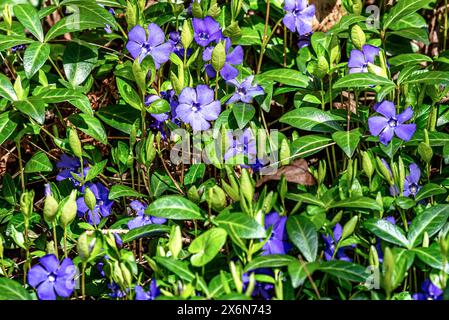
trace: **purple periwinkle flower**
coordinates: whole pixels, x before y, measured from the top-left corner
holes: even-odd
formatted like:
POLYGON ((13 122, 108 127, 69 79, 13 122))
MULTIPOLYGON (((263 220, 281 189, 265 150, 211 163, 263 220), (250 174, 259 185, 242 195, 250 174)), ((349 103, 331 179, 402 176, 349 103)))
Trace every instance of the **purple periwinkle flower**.
POLYGON ((355 245, 343 247, 340 247, 336 253, 335 252, 336 246, 342 237, 342 233, 343 229, 340 223, 337 223, 333 229, 333 238, 332 235, 327 236, 323 235, 323 239, 325 243, 324 253, 325 261, 329 261, 333 259, 335 253, 335 257, 339 260, 348 261, 353 261, 346 255, 345 250, 355 247, 355 245))
POLYGON ((145 204, 137 200, 135 200, 130 203, 130 207, 136 212, 137 216, 135 219, 129 221, 127 225, 129 229, 133 229, 136 228, 150 224, 164 224, 167 220, 168 219, 156 217, 148 215, 145 214, 145 209, 147 208, 147 204, 145 204))
POLYGON ((285 254, 293 247, 288 241, 288 237, 286 229, 287 216, 280 216, 278 212, 273 212, 265 215, 265 229, 272 227, 272 231, 270 239, 263 245, 261 255, 280 254, 285 254))
MULTIPOLYGON (((169 39, 168 41, 172 44, 173 48, 173 53, 174 53, 179 57, 183 59, 184 57, 185 50, 181 42, 181 37, 179 32, 175 31, 169 33, 169 39)), ((192 54, 192 49, 188 49, 187 52, 186 56, 188 57, 192 54)))
MULTIPOLYGON (((274 295, 274 284, 270 283, 258 281, 256 280, 255 284, 254 289, 251 295, 252 298, 257 298, 265 300, 271 300, 274 295)), ((250 274, 254 272, 256 275, 261 274, 270 276, 274 276, 273 270, 265 268, 261 268, 249 273, 245 273, 242 275, 243 291, 246 291, 250 281, 250 274)))
MULTIPOLYGON (((62 169, 56 177, 56 181, 61 181, 66 179, 70 179, 74 185, 78 187, 79 183, 72 175, 72 173, 80 177, 81 176, 80 171, 81 166, 78 158, 66 155, 62 153, 60 161, 56 164, 57 168, 62 169)), ((87 162, 84 160, 83 169, 84 177, 86 176, 90 168, 87 166, 87 162)))
MULTIPOLYGON (((226 57, 225 62, 223 67, 219 72, 221 76, 224 80, 231 80, 237 77, 239 72, 233 65, 238 65, 242 64, 244 55, 243 49, 240 45, 236 47, 231 51, 232 44, 230 39, 226 37, 225 42, 226 57)), ((213 47, 209 47, 204 50, 203 55, 203 60, 207 62, 212 60, 213 47)), ((205 66, 206 72, 209 78, 216 78, 216 72, 210 63, 205 66)))
POLYGON ((29 285, 37 290, 37 294, 40 300, 56 300, 57 296, 67 298, 72 294, 75 288, 75 280, 76 270, 71 258, 65 258, 60 265, 60 263, 54 254, 49 254, 39 258, 39 264, 32 267, 29 271, 27 276, 29 285))
POLYGON ((152 279, 150 283, 150 288, 148 292, 144 291, 144 290, 141 286, 137 285, 135 287, 135 291, 136 295, 135 296, 135 300, 155 300, 155 298, 161 294, 161 293, 158 287, 155 279, 152 279))
POLYGON ((417 293, 413 294, 413 299, 416 300, 443 300, 443 290, 436 286, 432 281, 427 279, 422 284, 422 288, 421 286, 422 291, 421 293, 417 293))
POLYGON ((420 168, 419 168, 417 164, 413 163, 409 166, 410 175, 405 178, 404 185, 404 190, 403 194, 406 198, 407 197, 411 195, 415 197, 421 187, 419 186, 419 182, 421 174, 420 168))
MULTIPOLYGON (((93 211, 88 208, 84 200, 84 196, 82 196, 77 199, 78 215, 79 217, 83 217, 87 214, 87 222, 93 225, 99 225, 101 218, 109 216, 114 202, 108 198, 109 196, 109 190, 104 186, 100 183, 94 183, 90 182, 86 184, 95 196, 96 200, 96 204, 93 211)), ((80 192, 84 193, 84 185, 80 192)))
POLYGON ((206 16, 204 19, 194 18, 193 19, 194 38, 198 45, 205 47, 209 45, 212 41, 217 41, 223 37, 220 25, 216 20, 209 16, 206 16))
POLYGON ((217 119, 221 111, 221 105, 220 101, 214 99, 214 91, 206 85, 198 85, 195 89, 188 87, 184 88, 180 94, 178 100, 179 104, 176 109, 176 114, 183 122, 191 125, 194 131, 206 130, 210 128, 210 121, 217 119))
POLYGON ((106 286, 112 291, 108 294, 110 298, 117 299, 121 299, 125 297, 129 291, 128 287, 126 291, 123 291, 117 283, 113 282, 111 283, 110 283, 106 286))
POLYGON ((374 58, 379 54, 380 48, 370 45, 366 44, 362 46, 362 50, 353 49, 350 54, 350 57, 348 62, 349 72, 350 74, 355 73, 364 73, 368 72, 368 63, 374 64, 374 58))
POLYGON ((241 82, 239 82, 235 79, 227 81, 227 83, 235 87, 236 91, 235 92, 226 103, 227 105, 238 102, 251 103, 254 97, 265 94, 263 88, 259 85, 253 84, 254 76, 255 75, 251 75, 246 78, 241 82))
POLYGON ((387 145, 392 139, 394 135, 405 141, 410 141, 416 130, 416 124, 403 124, 412 118, 413 114, 413 110, 409 107, 403 112, 397 115, 396 114, 394 103, 390 101, 385 100, 373 106, 376 112, 383 116, 373 116, 368 119, 368 124, 370 132, 373 136, 379 136, 381 144, 387 145))
POLYGON ((312 25, 315 14, 315 5, 309 5, 307 0, 285 0, 284 10, 287 12, 283 19, 284 25, 292 32, 297 32, 301 36, 308 34, 312 32, 312 25))
POLYGON ((148 26, 148 37, 146 36, 145 29, 141 26, 138 25, 131 29, 128 35, 128 42, 126 47, 134 59, 139 58, 141 62, 148 54, 152 57, 154 61, 156 69, 159 69, 160 65, 168 61, 172 50, 172 44, 169 42, 165 42, 165 35, 162 29, 156 23, 150 23, 148 26))
POLYGON ((237 164, 242 164, 246 163, 253 164, 255 163, 257 153, 256 146, 256 140, 250 128, 248 128, 243 131, 233 132, 228 132, 228 137, 229 147, 224 155, 224 159, 228 164, 230 159, 235 159, 241 162, 237 164), (244 161, 246 157, 247 161, 244 161))

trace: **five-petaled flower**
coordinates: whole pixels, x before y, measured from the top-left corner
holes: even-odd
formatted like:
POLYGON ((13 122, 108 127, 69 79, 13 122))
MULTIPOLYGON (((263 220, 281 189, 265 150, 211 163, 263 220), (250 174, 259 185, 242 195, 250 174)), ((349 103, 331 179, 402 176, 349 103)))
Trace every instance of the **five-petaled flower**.
POLYGON ((150 283, 150 287, 148 292, 144 291, 144 290, 141 286, 137 285, 135 287, 135 300, 153 300, 158 296, 161 294, 161 293, 158 287, 155 279, 152 279, 150 283))
POLYGON ((285 0, 284 10, 287 12, 283 19, 284 25, 292 32, 297 32, 301 36, 308 34, 312 32, 312 25, 315 14, 315 5, 309 5, 307 0, 285 0))
POLYGON ((246 78, 241 82, 239 82, 235 79, 226 82, 236 88, 235 92, 229 99, 225 104, 230 104, 235 103, 240 101, 246 103, 251 103, 254 97, 265 94, 263 88, 259 85, 253 84, 254 76, 255 75, 251 75, 246 78))
POLYGON ((228 139, 229 147, 224 156, 224 160, 228 163, 233 163, 235 162, 230 160, 236 160, 235 164, 255 164, 257 152, 256 147, 256 140, 252 131, 249 127, 243 131, 230 132, 229 131, 227 135, 228 139))
MULTIPOLYGON (((83 217, 87 214, 87 222, 93 225, 98 225, 102 217, 106 217, 110 215, 111 209, 114 203, 112 200, 109 200, 109 190, 99 182, 95 183, 90 182, 86 184, 95 196, 96 200, 96 204, 93 211, 89 209, 86 203, 85 204, 84 196, 82 196, 77 199, 78 215, 79 217, 83 217)), ((80 192, 84 194, 84 185, 80 192)))
POLYGON ((280 216, 278 212, 273 212, 265 215, 265 227, 267 230, 272 226, 272 231, 270 239, 263 245, 261 255, 280 254, 285 254, 293 247, 288 241, 288 237, 286 229, 287 216, 280 216))
POLYGON ((411 195, 415 197, 418 192, 420 189, 419 182, 421 174, 420 168, 419 168, 417 164, 413 163, 409 166, 410 175, 405 178, 403 196, 407 197, 411 195))
POLYGON ((368 63, 374 64, 375 57, 379 54, 380 48, 370 45, 366 44, 362 46, 362 50, 353 49, 350 54, 350 57, 348 62, 349 72, 350 74, 355 73, 364 73, 368 72, 368 63))
POLYGON ((338 260, 349 261, 353 261, 346 255, 345 250, 356 246, 354 245, 350 246, 340 247, 336 253, 335 251, 336 247, 342 236, 343 227, 338 222, 333 229, 333 236, 329 235, 327 236, 323 235, 323 239, 325 243, 324 254, 325 260, 328 261, 332 260, 335 256, 338 260))
POLYGON ((147 204, 145 204, 137 200, 135 200, 130 203, 130 207, 136 212, 137 216, 137 217, 132 220, 129 221, 127 225, 129 229, 133 229, 136 228, 150 224, 163 224, 167 221, 165 218, 161 218, 148 215, 145 214, 145 209, 147 208, 147 204))
POLYGON ((173 48, 172 42, 165 42, 165 35, 162 29, 157 24, 151 23, 148 26, 148 38, 143 27, 138 25, 131 29, 128 35, 128 42, 126 46, 132 57, 141 61, 149 54, 153 59, 157 70, 160 66, 160 65, 168 61, 173 48))
MULTIPOLYGON (((226 37, 225 41, 226 59, 223 68, 219 72, 221 76, 224 80, 231 80, 237 77, 239 72, 233 65, 238 65, 242 64, 244 55, 243 49, 240 45, 236 47, 231 51, 232 44, 230 39, 226 37)), ((212 59, 212 54, 215 47, 209 47, 204 50, 203 55, 203 60, 209 63, 212 59)), ((206 72, 209 78, 216 78, 216 72, 210 63, 205 66, 206 72)))
MULTIPOLYGON (((81 176, 80 171, 80 161, 78 158, 66 155, 62 153, 60 161, 56 164, 57 168, 62 169, 56 176, 56 181, 61 181, 66 179, 70 179, 75 187, 79 185, 79 181, 78 181, 73 177, 72 173, 79 177, 81 176)), ((83 169, 84 177, 86 176, 90 168, 87 166, 87 162, 84 160, 83 169)))
POLYGON ((416 130, 416 124, 405 124, 403 123, 411 119, 413 115, 413 111, 411 107, 409 107, 404 111, 396 116, 396 112, 394 103, 390 101, 385 100, 374 106, 374 110, 383 116, 376 116, 368 118, 368 124, 371 135, 379 136, 381 144, 387 145, 393 138, 394 134, 404 141, 410 141, 416 130))
POLYGON ((76 270, 71 258, 65 258, 60 265, 57 257, 53 254, 49 254, 39 258, 39 264, 32 267, 28 273, 28 282, 30 286, 36 289, 39 299, 44 300, 56 300, 57 296, 67 298, 71 296, 75 288, 75 280, 76 270))
POLYGON ((204 19, 194 18, 193 19, 194 38, 197 44, 203 47, 208 46, 212 42, 216 42, 223 38, 223 37, 220 25, 216 20, 209 16, 206 16, 204 19))
POLYGON ((183 122, 191 125, 194 131, 208 130, 211 127, 209 122, 217 119, 221 111, 221 106, 220 101, 214 99, 214 91, 206 85, 198 85, 195 89, 188 87, 184 88, 180 94, 178 100, 179 104, 176 109, 176 114, 183 122))
POLYGON ((413 299, 416 300, 443 300, 443 290, 436 286, 432 281, 427 279, 423 282, 421 287, 422 291, 421 293, 417 293, 413 294, 413 299))

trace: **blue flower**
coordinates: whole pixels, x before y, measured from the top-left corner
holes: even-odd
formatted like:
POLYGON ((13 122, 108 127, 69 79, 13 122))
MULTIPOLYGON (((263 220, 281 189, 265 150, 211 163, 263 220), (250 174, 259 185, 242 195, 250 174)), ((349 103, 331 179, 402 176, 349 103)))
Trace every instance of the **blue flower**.
MULTIPOLYGON (((341 224, 337 223, 333 229, 333 238, 332 235, 327 236, 323 235, 323 239, 325 243, 324 254, 325 260, 328 261, 332 260, 335 252, 336 245, 342 237, 342 233, 343 229, 341 224)), ((356 247, 353 244, 352 246, 340 247, 335 255, 338 260, 349 261, 353 261, 346 255, 345 250, 356 247)))
MULTIPOLYGON (((225 80, 232 80, 238 76, 238 69, 233 66, 235 65, 241 65, 243 61, 244 55, 243 48, 240 46, 235 47, 231 52, 231 41, 229 38, 225 38, 225 44, 226 56, 224 65, 220 72, 221 77, 225 80)), ((205 62, 210 62, 212 59, 213 47, 209 47, 204 50, 203 55, 203 59, 205 62)), ((210 63, 207 63, 205 67, 206 72, 209 78, 216 78, 216 72, 210 63)))
MULTIPOLYGON (((252 298, 259 298, 265 300, 271 300, 274 295, 274 284, 270 283, 258 281, 256 280, 253 292, 252 293, 252 298)), ((248 273, 244 273, 242 276, 243 287, 243 291, 246 291, 250 281, 250 274, 254 272, 256 275, 260 274, 274 277, 274 274, 272 270, 265 268, 261 268, 248 273)))
POLYGON ((147 207, 147 205, 139 201, 135 200, 130 203, 130 207, 137 213, 137 217, 134 219, 128 222, 128 228, 131 229, 137 228, 143 226, 150 224, 164 224, 167 220, 168 219, 156 217, 148 215, 145 214, 145 210, 147 207))
MULTIPOLYGON (((96 199, 96 203, 95 207, 93 211, 88 208, 84 200, 84 196, 82 196, 77 199, 78 215, 79 217, 83 217, 87 214, 87 222, 93 225, 98 225, 102 217, 106 217, 110 215, 110 212, 114 202, 108 198, 109 196, 109 190, 100 183, 94 183, 90 182, 86 184, 93 193, 96 199)), ((80 192, 84 194, 84 185, 80 192)))
POLYGON ((158 287, 155 279, 152 279, 150 283, 150 288, 148 292, 145 292, 141 286, 137 285, 135 287, 135 291, 136 295, 135 296, 135 300, 153 300, 158 296, 161 294, 161 293, 158 287))
POLYGON ((404 190, 403 195, 406 197, 412 195, 414 198, 419 191, 421 187, 420 188, 419 182, 421 173, 420 169, 417 164, 413 163, 409 166, 410 175, 405 178, 404 185, 404 190))
POLYGON ((284 25, 292 32, 297 32, 301 36, 308 34, 312 32, 312 25, 315 14, 315 5, 308 5, 308 0, 285 0, 284 10, 287 12, 283 19, 284 25))
POLYGON ((367 44, 362 47, 362 50, 355 49, 351 51, 350 56, 348 63, 349 71, 350 74, 355 73, 368 73, 368 63, 374 64, 375 57, 379 54, 380 48, 367 44))
POLYGON ((220 25, 216 20, 209 16, 206 16, 204 19, 194 18, 193 19, 194 38, 198 45, 205 47, 209 45, 212 42, 220 40, 223 37, 220 25))
POLYGON ((273 212, 265 215, 265 227, 267 230, 272 226, 272 231, 270 239, 263 245, 261 255, 280 254, 285 254, 293 247, 288 241, 288 237, 286 229, 287 216, 280 216, 278 212, 273 212))
POLYGON ((413 299, 416 300, 443 300, 443 291, 429 280, 427 278, 422 284, 422 288, 421 286, 422 291, 421 293, 417 293, 413 294, 413 299))
POLYGON ((236 88, 235 93, 231 97, 225 104, 230 104, 235 103, 240 101, 246 103, 252 103, 253 98, 256 96, 263 95, 264 91, 261 85, 253 84, 254 74, 245 78, 240 84, 235 78, 226 82, 236 88))
MULTIPOLYGON (((62 169, 56 176, 56 181, 61 181, 66 179, 70 179, 75 187, 79 186, 79 182, 72 176, 72 173, 81 178, 80 170, 81 166, 78 158, 66 155, 62 153, 60 161, 56 164, 57 168, 62 169)), ((90 169, 87 165, 87 161, 84 161, 83 169, 84 177, 85 177, 90 169)))
POLYGON ((116 299, 120 299, 124 298, 129 290, 123 291, 117 283, 113 282, 111 284, 110 282, 107 286, 112 292, 108 293, 109 297, 116 299))
POLYGON ((54 254, 49 254, 39 258, 39 264, 32 267, 29 271, 27 276, 29 285, 37 290, 38 297, 42 300, 56 300, 56 296, 67 298, 71 296, 75 288, 75 280, 76 270, 71 258, 65 258, 60 265, 58 260, 54 254))
MULTIPOLYGON (((181 42, 180 32, 174 31, 169 33, 169 39, 168 41, 172 44, 173 48, 173 53, 174 53, 179 57, 184 60, 184 56, 185 50, 181 42)), ((192 49, 188 49, 187 52, 186 56, 188 57, 192 54, 192 49)))
POLYGON ((233 164, 246 164, 244 163, 255 164, 256 162, 257 149, 256 146, 256 140, 250 128, 248 128, 243 131, 237 132, 237 135, 234 136, 235 132, 229 132, 228 135, 229 147, 224 155, 224 159, 226 163, 233 164))

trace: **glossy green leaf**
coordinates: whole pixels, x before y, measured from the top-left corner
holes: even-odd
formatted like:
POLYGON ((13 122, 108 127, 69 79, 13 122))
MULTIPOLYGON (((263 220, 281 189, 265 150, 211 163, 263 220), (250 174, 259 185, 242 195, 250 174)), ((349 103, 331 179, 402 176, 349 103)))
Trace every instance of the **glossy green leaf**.
POLYGON ((304 257, 308 262, 312 262, 316 260, 318 248, 318 234, 313 223, 309 219, 302 215, 295 215, 289 217, 286 224, 286 228, 290 239, 300 251, 304 257))
POLYGON ((337 121, 342 121, 342 118, 328 112, 323 111, 319 109, 311 107, 301 107, 303 108, 298 108, 286 113, 281 117, 279 121, 283 123, 286 123, 294 127, 299 129, 308 131, 325 132, 332 132, 342 130, 342 128, 337 121))
POLYGON ((355 130, 347 131, 338 131, 333 133, 332 136, 333 139, 339 147, 343 150, 346 155, 350 158, 353 156, 355 150, 356 150, 362 135, 359 129, 353 129, 355 130))
POLYGON ((366 229, 378 237, 390 243, 396 244, 396 245, 404 247, 408 247, 408 240, 403 230, 399 226, 395 225, 388 221, 383 219, 379 219, 373 218, 365 221, 364 225, 365 229, 366 229))
POLYGON ((1 114, 0 115, 0 144, 2 144, 9 138, 16 128, 17 127, 17 123, 10 118, 11 113, 9 112, 5 112, 1 114))
POLYGON ((308 77, 298 71, 290 69, 275 69, 264 72, 256 77, 256 82, 260 81, 275 82, 291 86, 304 88, 308 86, 309 81, 308 77))
POLYGON ((145 211, 145 215, 146 214, 153 216, 176 220, 203 220, 205 219, 201 212, 200 208, 196 204, 185 198, 181 196, 173 195, 169 195, 157 199, 149 205, 145 211))
POLYGON ((247 264, 244 270, 246 272, 257 269, 262 268, 278 268, 282 267, 287 266, 291 263, 297 260, 293 257, 288 255, 272 254, 273 255, 268 255, 256 257, 247 264))
POLYGON ((449 205, 445 204, 440 204, 435 206, 434 206, 427 209, 422 213, 413 219, 410 225, 408 234, 409 246, 410 249, 417 246, 422 243, 424 234, 424 232, 427 232, 428 236, 431 237, 439 231, 447 221, 449 217, 449 205))
POLYGON ((232 112, 237 122, 239 129, 243 129, 254 116, 256 112, 256 111, 253 105, 242 103, 237 103, 232 106, 232 112))
POLYGON ((419 191, 416 195, 415 200, 418 201, 437 195, 446 193, 446 189, 436 184, 432 183, 429 183, 421 187, 419 191))
POLYGON ((321 264, 318 269, 321 271, 341 279, 356 282, 362 282, 366 281, 367 275, 364 267, 358 264, 346 261, 338 260, 333 260, 329 261, 326 261, 321 264))
POLYGON ((20 283, 11 279, 5 278, 0 278, 0 300, 32 300, 30 293, 29 294, 27 290, 26 291, 20 283))
POLYGON ((154 257, 157 263, 158 263, 181 278, 182 279, 191 282, 195 279, 195 274, 190 271, 188 263, 185 261, 181 261, 171 258, 159 256, 154 257))
POLYGON ((127 186, 123 185, 116 184, 111 187, 109 194, 109 199, 112 200, 123 197, 130 197, 141 198, 145 196, 132 188, 127 186))
POLYGON ((127 243, 133 241, 137 239, 158 236, 165 233, 169 233, 170 231, 170 227, 165 225, 157 224, 149 224, 139 227, 135 228, 131 230, 125 234, 121 235, 121 238, 124 243, 127 243))
POLYGON ((0 74, 0 97, 2 97, 10 101, 14 101, 18 99, 16 93, 12 84, 8 77, 1 73, 0 74))
POLYGON ((39 124, 43 124, 45 120, 45 112, 46 104, 40 100, 32 97, 27 100, 17 101, 14 104, 17 109, 24 114, 29 116, 38 122, 39 124))
POLYGON ((259 224, 255 219, 244 213, 240 212, 231 212, 225 211, 218 215, 214 220, 218 225, 220 227, 225 229, 229 233, 233 232, 237 237, 244 239, 260 239, 266 237, 266 233, 264 227, 259 224))
POLYGON ((26 163, 24 170, 25 174, 26 173, 51 172, 53 169, 53 167, 50 161, 47 156, 44 152, 38 151, 40 152, 35 153, 31 159, 26 163))
POLYGON ((35 42, 28 46, 24 53, 23 62, 24 67, 27 78, 31 78, 46 62, 50 55, 50 45, 46 43, 35 42))
POLYGON ((199 267, 203 266, 212 261, 224 245, 227 237, 227 233, 224 229, 216 227, 208 230, 193 240, 188 249, 189 252, 193 254, 190 259, 193 266, 199 267))
POLYGON ((108 143, 106 131, 100 121, 96 118, 87 114, 80 113, 82 114, 76 114, 69 117, 69 119, 77 128, 101 143, 106 144, 108 143))
POLYGON ((97 62, 98 58, 98 51, 96 48, 78 43, 74 41, 70 41, 67 45, 64 52, 63 59, 63 66, 65 74, 68 80, 73 86, 77 86, 82 84, 88 77, 95 66, 97 62))
POLYGON ((352 73, 354 74, 349 74, 341 78, 334 83, 333 87, 334 89, 353 88, 367 88, 373 86, 379 85, 384 86, 394 86, 394 82, 390 80, 380 76, 370 73, 352 73))
POLYGON ((22 4, 13 6, 13 10, 15 15, 22 25, 32 33, 40 42, 44 42, 44 37, 43 30, 37 10, 33 6, 29 4, 22 4))
POLYGON ((313 274, 319 267, 319 263, 317 262, 306 263, 300 264, 302 263, 298 261, 294 261, 288 265, 288 272, 290 276, 292 283, 293 288, 297 288, 302 285, 303 285, 307 278, 313 274))

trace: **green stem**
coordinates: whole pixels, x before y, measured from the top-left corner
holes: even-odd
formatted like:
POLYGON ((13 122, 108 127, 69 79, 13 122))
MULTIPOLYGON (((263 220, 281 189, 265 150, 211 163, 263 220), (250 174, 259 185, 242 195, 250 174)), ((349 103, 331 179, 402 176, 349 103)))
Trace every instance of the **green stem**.
POLYGON ((24 216, 24 226, 25 230, 24 231, 25 235, 24 236, 25 240, 26 254, 26 258, 24 266, 24 284, 26 284, 27 277, 27 273, 29 268, 29 238, 28 234, 29 228, 29 222, 28 217, 24 216))
POLYGON ((58 260, 59 260, 58 245, 56 229, 56 224, 57 223, 53 222, 53 231, 52 229, 53 234, 53 238, 54 244, 55 254, 58 260))
POLYGON ((25 192, 25 184, 24 171, 22 161, 21 150, 20 141, 16 143, 16 145, 18 156, 19 168, 20 172, 21 182, 22 193, 25 192))
POLYGON ((55 63, 52 59, 53 58, 49 57, 49 60, 57 72, 61 79, 64 79, 64 77, 55 63))
POLYGON ((64 239, 64 257, 66 258, 68 257, 67 248, 67 227, 64 227, 64 237, 63 235, 64 239))
POLYGON ((81 288, 82 300, 85 300, 85 274, 86 264, 84 261, 82 264, 82 271, 81 278, 82 276, 81 283, 81 288))

